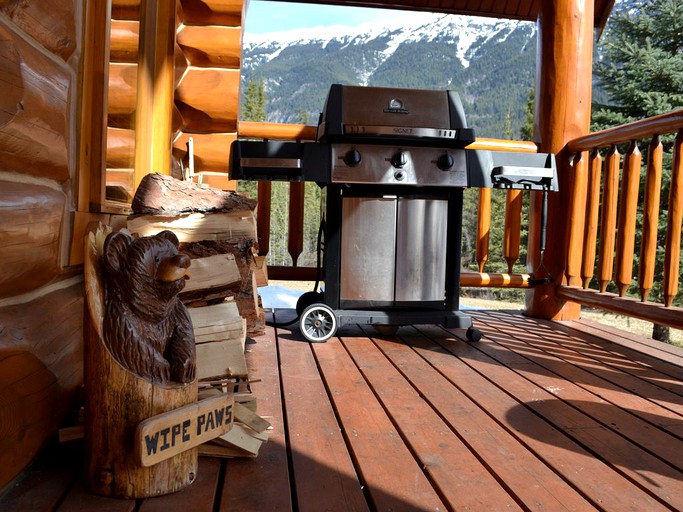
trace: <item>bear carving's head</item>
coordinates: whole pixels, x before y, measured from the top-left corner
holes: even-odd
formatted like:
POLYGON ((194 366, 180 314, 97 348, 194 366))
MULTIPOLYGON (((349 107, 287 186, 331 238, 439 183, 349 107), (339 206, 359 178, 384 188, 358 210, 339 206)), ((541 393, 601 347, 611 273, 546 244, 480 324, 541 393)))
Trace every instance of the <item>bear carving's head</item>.
POLYGON ((153 236, 134 238, 123 232, 110 233, 105 241, 103 251, 103 261, 110 290, 128 303, 132 309, 146 316, 164 316, 177 298, 177 294, 182 290, 189 275, 190 257, 178 252, 179 240, 172 231, 163 231, 153 236))

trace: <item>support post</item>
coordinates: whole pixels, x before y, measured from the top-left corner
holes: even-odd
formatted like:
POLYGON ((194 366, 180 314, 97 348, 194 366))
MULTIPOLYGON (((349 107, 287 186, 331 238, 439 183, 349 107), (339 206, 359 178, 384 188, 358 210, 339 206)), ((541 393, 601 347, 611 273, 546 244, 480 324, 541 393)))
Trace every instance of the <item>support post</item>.
POLYGON ((138 60, 137 94, 135 120, 135 158, 134 183, 136 188, 145 175, 152 172, 157 172, 169 175, 171 168, 171 144, 172 116, 174 101, 174 55, 176 24, 176 0, 141 0, 140 11, 141 15, 138 60))
MULTIPOLYGON (((538 19, 539 33, 538 40, 535 133, 542 152, 557 153, 557 158, 560 192, 549 194, 548 203, 547 231, 549 243, 543 256, 543 263, 553 278, 553 283, 532 288, 527 292, 525 315, 550 319, 574 319, 580 316, 580 305, 573 303, 567 303, 556 296, 556 287, 563 282, 567 256, 569 210, 572 199, 572 182, 569 163, 571 155, 564 154, 563 148, 569 140, 588 133, 590 122, 594 10, 593 2, 586 0, 550 0, 542 2, 538 19)), ((532 274, 541 264, 540 244, 542 197, 540 192, 531 192, 528 258, 527 267, 532 274)))

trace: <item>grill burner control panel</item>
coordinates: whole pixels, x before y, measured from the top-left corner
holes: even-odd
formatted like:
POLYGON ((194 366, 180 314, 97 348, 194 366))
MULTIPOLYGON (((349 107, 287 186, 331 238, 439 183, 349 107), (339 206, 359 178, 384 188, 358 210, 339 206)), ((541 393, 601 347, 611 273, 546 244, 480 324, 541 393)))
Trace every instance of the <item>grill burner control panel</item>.
POLYGON ((462 102, 454 91, 434 91, 334 85, 330 89, 317 129, 316 142, 258 141, 238 140, 233 143, 230 174, 232 179, 313 181, 319 184, 355 184, 366 185, 462 188, 467 187, 520 189, 550 191, 557 191, 557 176, 554 155, 466 149, 475 141, 474 129, 467 128, 462 102))
POLYGON ((397 184, 406 185, 464 187, 468 187, 466 154, 463 150, 439 149, 423 147, 382 146, 372 145, 332 144, 332 158, 331 183, 397 184))

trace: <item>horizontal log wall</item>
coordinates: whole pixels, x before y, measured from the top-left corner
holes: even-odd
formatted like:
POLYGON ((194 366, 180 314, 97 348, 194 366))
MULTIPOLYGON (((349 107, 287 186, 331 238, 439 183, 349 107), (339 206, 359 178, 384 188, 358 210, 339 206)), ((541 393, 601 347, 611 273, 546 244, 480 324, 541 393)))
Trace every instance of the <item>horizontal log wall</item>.
POLYGON ((20 471, 55 432, 59 423, 75 404, 75 397, 82 384, 83 300, 82 282, 77 270, 70 268, 68 247, 72 233, 78 156, 78 73, 81 55, 81 29, 84 0, 25 0, 20 2, 0 0, 0 269, 0 436, 0 489, 20 471))
MULTIPOLYGON (((179 24, 176 34, 174 62, 176 79, 172 123, 172 168, 164 171, 179 177, 181 166, 188 167, 188 140, 193 139, 195 173, 205 173, 201 181, 223 189, 235 189, 235 183, 227 179, 230 144, 236 138, 240 81, 242 1, 208 0, 183 0, 178 3, 179 24)), ((106 173, 111 198, 116 187, 131 196, 134 192, 135 141, 134 122, 137 97, 137 82, 138 45, 140 29, 140 2, 133 0, 112 0, 108 90, 106 173)))
POLYGON ((230 144, 236 138, 239 103, 242 19, 244 6, 242 0, 181 0, 182 13, 181 18, 182 22, 177 33, 176 41, 186 61, 186 69, 176 91, 175 104, 180 117, 180 124, 174 137, 173 148, 175 155, 181 155, 187 151, 187 142, 191 136, 193 140, 195 172, 217 173, 212 176, 212 185, 225 189, 234 189, 236 184, 227 178, 230 144))

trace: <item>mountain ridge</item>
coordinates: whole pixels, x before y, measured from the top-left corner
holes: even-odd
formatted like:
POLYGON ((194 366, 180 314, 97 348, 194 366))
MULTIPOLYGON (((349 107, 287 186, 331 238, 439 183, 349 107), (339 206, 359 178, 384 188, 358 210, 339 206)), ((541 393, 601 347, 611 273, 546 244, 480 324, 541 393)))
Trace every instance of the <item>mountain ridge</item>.
POLYGON ((242 80, 263 79, 267 100, 266 107, 267 121, 314 124, 323 105, 330 83, 425 89, 455 89, 463 100, 469 125, 475 128, 478 137, 517 138, 525 117, 526 101, 535 76, 536 27, 533 23, 417 12, 413 23, 397 27, 380 22, 365 24, 342 30, 337 27, 301 30, 294 33, 276 33, 244 36, 242 80))

